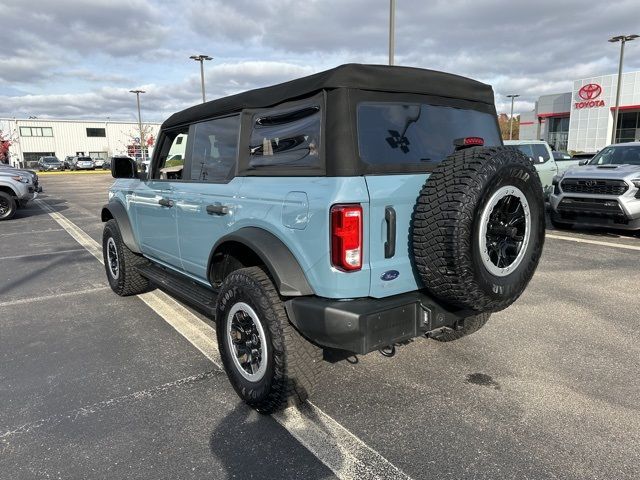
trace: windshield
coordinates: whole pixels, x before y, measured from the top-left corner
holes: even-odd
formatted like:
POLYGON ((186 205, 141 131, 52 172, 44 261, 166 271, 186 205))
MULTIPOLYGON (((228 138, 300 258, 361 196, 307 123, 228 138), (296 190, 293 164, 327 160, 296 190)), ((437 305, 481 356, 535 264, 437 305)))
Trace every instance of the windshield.
POLYGON ((43 160, 44 163, 59 163, 59 161, 57 158, 53 157, 45 157, 43 160))
POLYGON ((364 162, 374 165, 383 165, 418 164, 431 165, 439 163, 455 151, 455 139, 467 137, 483 137, 485 146, 495 146, 502 145, 495 115, 474 110, 413 103, 367 103, 358 105, 358 139, 360 156, 364 162))
POLYGON ((78 161, 91 161, 93 160, 89 157, 80 157, 79 156, 78 161))
POLYGON ((624 164, 635 165, 640 165, 640 145, 635 145, 631 146, 611 146, 605 148, 589 161, 589 165, 620 165, 624 164))

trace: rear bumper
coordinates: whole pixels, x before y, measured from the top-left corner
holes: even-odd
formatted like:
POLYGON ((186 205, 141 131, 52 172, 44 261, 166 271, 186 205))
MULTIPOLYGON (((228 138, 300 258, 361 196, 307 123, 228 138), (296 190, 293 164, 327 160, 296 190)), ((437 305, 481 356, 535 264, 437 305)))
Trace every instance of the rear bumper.
POLYGON ((411 292, 381 299, 363 298, 343 301, 318 297, 298 297, 288 300, 285 305, 290 320, 303 335, 318 345, 363 354, 391 345, 411 339, 438 328, 456 325, 460 320, 477 312, 463 311, 453 312, 446 309, 422 292, 411 292))

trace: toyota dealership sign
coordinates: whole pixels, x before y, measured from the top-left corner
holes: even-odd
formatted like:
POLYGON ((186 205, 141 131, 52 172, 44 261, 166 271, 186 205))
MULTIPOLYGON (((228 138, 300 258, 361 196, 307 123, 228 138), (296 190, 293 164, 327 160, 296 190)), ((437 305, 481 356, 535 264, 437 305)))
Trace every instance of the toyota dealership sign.
POLYGON ((602 89, 601 85, 594 83, 590 83, 581 87, 578 91, 578 96, 581 101, 575 102, 575 108, 577 109, 599 107, 605 107, 605 101, 599 98, 602 93, 602 89))

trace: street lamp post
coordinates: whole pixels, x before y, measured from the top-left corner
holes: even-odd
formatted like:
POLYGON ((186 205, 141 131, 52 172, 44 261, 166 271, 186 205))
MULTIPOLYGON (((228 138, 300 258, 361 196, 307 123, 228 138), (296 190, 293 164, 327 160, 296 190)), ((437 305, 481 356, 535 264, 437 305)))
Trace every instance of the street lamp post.
POLYGON ((189 57, 189 58, 199 62, 200 64, 201 81, 202 99, 203 104, 206 101, 205 96, 204 67, 203 66, 205 60, 212 60, 212 57, 205 55, 199 54, 201 55, 193 55, 189 57))
POLYGON ((143 163, 146 159, 144 148, 144 136, 141 118, 140 98, 140 94, 147 92, 137 89, 139 90, 131 90, 128 92, 136 94, 137 102, 138 119, 140 136, 140 146, 142 159, 143 163))
POLYGON ((511 102, 510 121, 510 128, 509 139, 512 140, 513 128, 513 115, 514 103, 514 99, 520 96, 519 94, 510 94, 505 96, 508 98, 511 98, 511 102))
POLYGON ((624 52, 624 46, 627 41, 631 41, 639 37, 636 33, 631 35, 623 35, 612 37, 608 41, 612 43, 621 42, 620 50, 618 74, 614 114, 613 133, 612 131, 611 143, 615 143, 616 134, 618 119, 619 101, 620 97, 622 73, 624 52))
POLYGON ((389 65, 394 65, 395 36, 395 8, 396 0, 390 0, 389 35, 389 65))

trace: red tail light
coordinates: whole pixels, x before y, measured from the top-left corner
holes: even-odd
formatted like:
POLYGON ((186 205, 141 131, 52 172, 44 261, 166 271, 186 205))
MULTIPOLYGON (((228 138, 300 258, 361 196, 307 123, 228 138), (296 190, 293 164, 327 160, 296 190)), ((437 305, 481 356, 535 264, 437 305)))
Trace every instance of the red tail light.
POLYGON ((459 150, 467 147, 480 146, 484 146, 484 139, 481 137, 464 137, 462 138, 458 138, 454 140, 454 145, 458 151, 459 150))
POLYGON ((355 204, 350 204, 346 205, 333 205, 330 212, 331 224, 331 255, 332 265, 339 269, 346 271, 353 271, 362 269, 362 259, 363 253, 362 248, 363 214, 361 205, 355 204))

